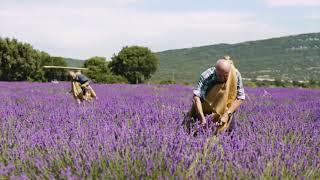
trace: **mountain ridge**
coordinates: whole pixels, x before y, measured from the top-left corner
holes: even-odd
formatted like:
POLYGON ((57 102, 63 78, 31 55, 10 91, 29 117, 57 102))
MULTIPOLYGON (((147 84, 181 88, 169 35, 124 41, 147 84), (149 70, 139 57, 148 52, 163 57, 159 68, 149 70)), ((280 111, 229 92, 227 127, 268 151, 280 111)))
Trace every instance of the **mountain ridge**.
POLYGON ((177 82, 183 82, 194 83, 198 78, 201 72, 213 65, 216 60, 227 54, 233 58, 236 65, 242 74, 242 77, 254 79, 260 78, 286 80, 305 80, 314 79, 319 80, 320 76, 318 67, 320 67, 320 33, 304 33, 306 34, 293 35, 253 41, 249 41, 231 44, 222 43, 218 44, 178 49, 168 50, 156 53, 160 60, 160 67, 156 74, 152 77, 152 81, 156 81, 173 80, 177 82))

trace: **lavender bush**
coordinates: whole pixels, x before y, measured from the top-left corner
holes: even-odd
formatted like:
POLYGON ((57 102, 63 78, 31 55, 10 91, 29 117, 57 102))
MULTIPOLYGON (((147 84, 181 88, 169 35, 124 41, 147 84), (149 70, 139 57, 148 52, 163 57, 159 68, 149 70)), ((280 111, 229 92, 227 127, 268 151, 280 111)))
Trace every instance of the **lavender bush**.
POLYGON ((103 178, 136 179, 141 178, 150 179, 175 178, 210 179, 214 178, 235 179, 262 179, 267 178, 306 179, 320 179, 320 90, 296 89, 275 89, 267 88, 247 89, 247 99, 236 115, 237 123, 237 129, 230 135, 222 134, 217 137, 213 136, 210 131, 206 130, 194 137, 188 134, 181 125, 185 113, 191 107, 191 87, 174 85, 167 86, 151 85, 93 85, 99 97, 97 101, 78 106, 68 92, 70 87, 68 83, 53 84, 31 83, 16 83, 0 82, 0 178, 37 179, 86 179, 103 178))

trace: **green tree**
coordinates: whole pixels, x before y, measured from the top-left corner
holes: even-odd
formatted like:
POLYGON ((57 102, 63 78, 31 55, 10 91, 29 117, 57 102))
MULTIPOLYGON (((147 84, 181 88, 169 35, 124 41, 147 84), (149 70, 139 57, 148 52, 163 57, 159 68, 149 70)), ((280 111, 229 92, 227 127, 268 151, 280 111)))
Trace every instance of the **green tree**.
POLYGON ((308 86, 313 88, 317 87, 318 82, 314 79, 312 78, 311 78, 308 83, 308 86))
POLYGON ((109 67, 108 68, 108 63, 104 57, 94 57, 90 58, 84 62, 84 67, 89 69, 86 73, 86 75, 95 82, 106 83, 127 83, 127 81, 124 77, 115 75, 112 74, 109 67))
POLYGON ((283 83, 281 80, 282 79, 276 78, 274 82, 274 85, 277 87, 285 87, 284 81, 283 83))
POLYGON ((300 87, 301 85, 297 80, 293 80, 292 83, 293 86, 296 87, 300 87))
POLYGON ((16 39, 0 38, 0 80, 9 81, 26 81, 24 80, 33 81, 39 81, 43 80, 43 72, 41 69, 41 52, 34 49, 30 44, 18 42, 16 39))
POLYGON ((155 54, 151 52, 148 48, 144 47, 134 46, 130 46, 132 47, 124 47, 118 54, 113 56, 109 66, 110 66, 112 72, 117 75, 120 75, 126 78, 129 82, 134 84, 141 83, 150 78, 152 74, 156 71, 159 65, 159 61, 155 54))
POLYGON ((110 71, 107 65, 106 59, 103 57, 94 57, 90 58, 84 62, 84 67, 90 69, 85 73, 95 82, 103 82, 107 74, 110 74, 110 71))
POLYGON ((36 70, 31 73, 31 75, 34 81, 40 81, 44 82, 48 80, 47 79, 45 76, 45 70, 43 68, 43 62, 45 62, 47 58, 50 58, 49 54, 45 52, 41 52, 43 51, 39 52, 38 53, 38 60, 36 62, 36 66, 37 66, 36 70))

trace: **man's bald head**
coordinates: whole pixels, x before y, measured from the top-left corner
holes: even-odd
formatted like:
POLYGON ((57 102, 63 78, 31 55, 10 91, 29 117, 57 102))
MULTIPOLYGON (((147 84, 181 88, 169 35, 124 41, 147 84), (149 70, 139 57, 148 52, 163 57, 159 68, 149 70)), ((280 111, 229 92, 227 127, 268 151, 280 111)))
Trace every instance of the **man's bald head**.
POLYGON ((216 64, 215 66, 218 80, 220 82, 226 82, 228 80, 228 76, 231 68, 231 63, 227 60, 223 59, 219 59, 216 64))
POLYGON ((229 61, 224 59, 219 59, 216 64, 215 66, 216 68, 217 69, 221 72, 226 72, 228 73, 230 71, 231 67, 231 65, 229 61))

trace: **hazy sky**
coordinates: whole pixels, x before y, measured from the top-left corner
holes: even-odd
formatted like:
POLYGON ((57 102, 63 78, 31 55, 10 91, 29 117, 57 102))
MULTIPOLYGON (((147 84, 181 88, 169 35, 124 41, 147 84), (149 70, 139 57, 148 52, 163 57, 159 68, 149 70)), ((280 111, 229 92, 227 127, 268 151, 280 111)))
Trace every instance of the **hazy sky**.
POLYGON ((127 45, 140 45, 149 47, 153 51, 199 46, 220 43, 233 43, 301 33, 320 32, 320 0, 225 0, 221 1, 207 0, 79 0, 5 0, 0 0, 0 37, 15 37, 21 41, 30 43, 37 49, 47 51, 50 55, 84 59, 94 56, 103 56, 109 58, 127 45))

